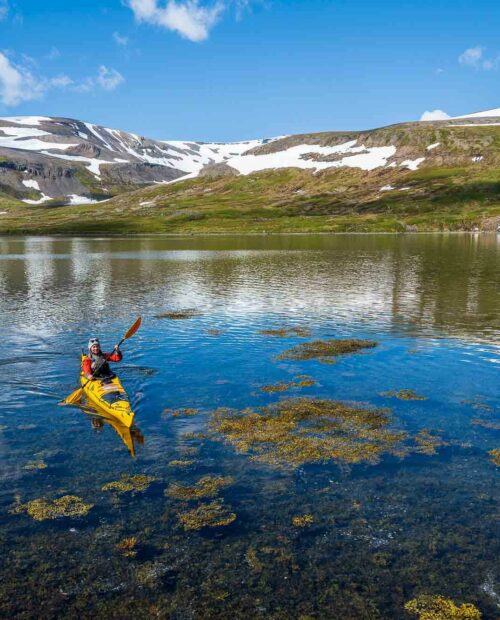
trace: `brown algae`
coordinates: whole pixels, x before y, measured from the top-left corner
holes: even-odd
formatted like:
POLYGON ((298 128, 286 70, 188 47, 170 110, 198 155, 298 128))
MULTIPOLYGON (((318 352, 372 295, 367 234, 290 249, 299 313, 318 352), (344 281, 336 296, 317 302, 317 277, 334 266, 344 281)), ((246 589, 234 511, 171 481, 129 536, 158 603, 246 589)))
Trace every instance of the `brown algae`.
POLYGON ((180 408, 178 409, 165 409, 162 413, 162 417, 178 417, 187 416, 189 417, 197 415, 199 412, 199 410, 194 408, 180 408))
POLYGON ((146 490, 155 479, 154 477, 142 474, 136 475, 122 475, 120 480, 107 483, 100 488, 105 491, 113 491, 118 493, 137 492, 142 492, 146 490))
POLYGON ((199 530, 205 527, 220 527, 228 525, 236 520, 236 514, 231 512, 230 508, 226 507, 222 500, 215 500, 207 504, 202 504, 191 510, 184 512, 178 513, 179 521, 185 530, 199 530))
POLYGON ((26 513, 37 521, 50 520, 65 517, 82 517, 87 515, 94 505, 85 503, 80 497, 76 496, 67 495, 51 501, 44 498, 35 499, 24 504, 17 505, 11 512, 14 514, 26 513))
POLYGON ((282 360, 304 360, 332 358, 354 353, 364 349, 369 349, 377 346, 377 342, 371 340, 343 339, 333 339, 331 340, 315 340, 297 345, 281 353, 277 359, 282 360))
POLYGON ((401 389, 397 391, 392 390, 379 393, 381 394, 379 395, 392 398, 396 398, 400 400, 411 401, 420 401, 427 400, 427 397, 418 394, 414 391, 410 389, 401 389))
POLYGON ((265 385, 260 388, 261 391, 267 393, 272 393, 285 392, 293 388, 298 387, 310 387, 316 385, 316 381, 310 377, 306 376, 299 376, 301 377, 296 377, 294 381, 289 382, 285 382, 269 385, 265 385))
POLYGON ((187 486, 176 483, 172 483, 165 492, 165 494, 176 499, 185 500, 194 500, 202 498, 206 498, 215 497, 221 489, 232 484, 234 480, 230 477, 212 476, 207 475, 203 477, 196 483, 192 486, 187 486))
POLYGON ((168 466, 174 468, 182 469, 186 469, 192 466, 195 462, 194 460, 186 459, 175 459, 168 462, 168 466))
POLYGON ((500 467, 500 448, 496 448, 489 451, 490 459, 492 463, 499 467, 500 467))
POLYGON ((420 595, 415 598, 407 602, 404 607, 407 612, 418 617, 418 620, 480 620, 482 616, 481 612, 473 605, 469 603, 464 603, 458 606, 451 600, 442 596, 424 595, 420 595))
POLYGON ((262 335, 281 338, 286 338, 294 336, 301 337, 310 337, 311 333, 308 329, 300 327, 293 327, 289 328, 285 328, 269 329, 260 330, 258 333, 262 335))
POLYGON ((137 555, 137 550, 136 548, 139 540, 135 537, 129 537, 123 539, 117 544, 115 546, 118 551, 125 557, 132 558, 137 555))
POLYGON ((48 467, 46 463, 45 462, 40 460, 41 461, 31 461, 25 464, 23 467, 24 470, 40 470, 45 469, 48 467))
POLYGON ((445 443, 439 436, 433 435, 427 430, 423 429, 415 436, 414 440, 417 445, 416 452, 422 453, 428 455, 432 455, 436 453, 438 448, 444 446, 448 445, 446 441, 445 443))
POLYGON ((297 515, 292 517, 292 524, 296 527, 302 528, 306 527, 310 525, 314 522, 314 518, 313 516, 309 514, 304 514, 306 515, 297 515))
POLYGON ((492 430, 500 430, 500 423, 476 418, 476 419, 471 420, 471 424, 492 430))
POLYGON ((399 455, 406 449, 402 443, 407 437, 405 433, 388 429, 391 419, 390 411, 384 409, 371 409, 352 407, 336 401, 302 398, 281 401, 256 410, 248 409, 241 411, 220 408, 214 412, 210 424, 214 437, 232 445, 237 452, 250 454, 253 461, 284 466, 298 466, 307 463, 336 460, 346 463, 377 463, 384 452, 399 455))
POLYGON ((164 318, 175 320, 187 319, 192 318, 201 314, 198 310, 194 309, 179 309, 177 310, 170 310, 160 314, 156 315, 155 318, 163 319, 164 318))

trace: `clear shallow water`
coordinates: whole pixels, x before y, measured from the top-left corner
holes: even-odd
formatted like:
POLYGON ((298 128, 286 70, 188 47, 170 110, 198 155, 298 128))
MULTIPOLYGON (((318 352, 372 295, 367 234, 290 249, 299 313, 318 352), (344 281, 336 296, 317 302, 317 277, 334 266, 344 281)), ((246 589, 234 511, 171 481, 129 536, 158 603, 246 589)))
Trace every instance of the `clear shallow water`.
POLYGON ((404 618, 403 603, 419 593, 439 594, 478 605, 485 618, 497 618, 500 609, 498 499, 498 469, 490 462, 488 451, 499 446, 500 402, 500 237, 462 235, 229 237, 202 239, 56 239, 48 238, 0 239, 0 427, 0 538, 4 555, 0 570, 0 613, 10 617, 321 618, 404 618), (216 407, 261 407, 291 396, 307 396, 393 409, 393 426, 412 435, 428 428, 446 443, 433 455, 384 456, 378 464, 310 463, 288 471, 256 462, 213 437, 184 437, 184 432, 205 432, 216 407), (109 423, 98 429, 82 410, 57 407, 57 401, 77 387, 78 353, 90 335, 98 334, 110 348, 140 313, 144 322, 138 334, 124 345, 125 358, 118 371, 136 412, 136 423, 145 443, 137 442, 135 460, 109 423), (163 495, 173 481, 191 484, 207 474, 233 476, 233 484, 219 492, 238 519, 225 527, 186 532, 179 524, 178 513, 196 506, 163 495), (380 343, 375 349, 326 365, 316 361, 279 361, 276 355, 308 338, 271 338, 258 330, 294 326, 308 328, 314 338, 370 338, 380 343), (8 512, 18 503, 41 497, 52 499, 71 494, 95 505, 86 517, 37 522, 26 515, 8 512), (100 488, 124 474, 144 474, 157 478, 145 492, 117 496, 100 488), (272 395, 261 392, 260 386, 290 381, 306 373, 318 384, 272 395), (200 314, 184 321, 154 318, 167 309, 195 308, 200 314), (380 395, 386 390, 413 389, 428 400, 404 401, 380 395), (136 558, 124 558, 115 545, 131 535, 139 539, 136 558), (184 407, 200 409, 198 416, 173 418, 161 412, 184 407), (292 526, 292 517, 311 513, 315 523, 303 529, 292 526), (183 472, 167 465, 172 459, 195 459, 193 467, 183 472), (42 459, 47 468, 27 471, 25 464, 42 459), (200 448, 195 456, 184 456, 184 447, 200 448), (470 423, 479 418, 490 427, 470 423))

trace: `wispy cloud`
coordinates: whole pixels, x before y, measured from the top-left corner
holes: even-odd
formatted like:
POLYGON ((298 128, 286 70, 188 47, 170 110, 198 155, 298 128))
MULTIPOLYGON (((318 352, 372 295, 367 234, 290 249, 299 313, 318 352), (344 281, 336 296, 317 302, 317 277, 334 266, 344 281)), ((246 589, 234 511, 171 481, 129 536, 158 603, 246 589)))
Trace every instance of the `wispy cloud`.
POLYGON ((468 48, 458 57, 458 62, 463 66, 473 68, 477 70, 483 70, 488 71, 496 69, 500 66, 500 59, 498 54, 496 58, 486 57, 484 53, 486 48, 482 46, 478 46, 474 47, 468 48))
POLYGON ((8 16, 9 10, 9 5, 8 0, 0 0, 0 21, 3 21, 8 16))
POLYGON ((125 0, 126 4, 131 8, 137 21, 156 25, 175 32, 193 42, 200 42, 207 39, 212 28, 216 24, 226 5, 220 0, 210 5, 201 4, 198 0, 185 0, 177 2, 176 0, 168 0, 164 6, 159 5, 158 0, 125 0))
POLYGON ((116 44, 120 46, 127 46, 129 42, 129 38, 125 36, 121 35, 117 32, 115 31, 112 36, 116 44))
POLYGON ((55 89, 66 89, 76 92, 90 92, 98 90, 112 91, 126 80, 117 70, 101 65, 95 77, 87 77, 82 80, 77 81, 64 74, 49 78, 35 74, 32 66, 33 62, 29 63, 25 60, 21 63, 16 63, 0 51, 0 100, 3 105, 10 107, 16 106, 24 102, 40 99, 49 91, 55 89))
POLYGON ((420 121, 433 121, 446 120, 451 118, 447 113, 439 109, 436 109, 432 111, 426 111, 421 115, 420 121))
POLYGON ((50 60, 54 60, 60 57, 62 55, 61 54, 58 48, 54 46, 52 46, 49 52, 46 57, 50 60))

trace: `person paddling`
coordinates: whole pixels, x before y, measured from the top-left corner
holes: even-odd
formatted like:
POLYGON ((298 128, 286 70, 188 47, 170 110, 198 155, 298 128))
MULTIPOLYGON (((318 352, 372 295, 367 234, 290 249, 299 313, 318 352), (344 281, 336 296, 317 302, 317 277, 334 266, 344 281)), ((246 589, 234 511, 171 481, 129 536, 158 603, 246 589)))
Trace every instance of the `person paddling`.
POLYGON ((102 352, 99 340, 98 338, 90 338, 88 345, 88 354, 84 359, 82 363, 82 368, 84 376, 89 380, 106 378, 114 376, 111 370, 108 362, 120 362, 122 359, 122 354, 118 344, 114 348, 113 353, 106 353, 102 352))

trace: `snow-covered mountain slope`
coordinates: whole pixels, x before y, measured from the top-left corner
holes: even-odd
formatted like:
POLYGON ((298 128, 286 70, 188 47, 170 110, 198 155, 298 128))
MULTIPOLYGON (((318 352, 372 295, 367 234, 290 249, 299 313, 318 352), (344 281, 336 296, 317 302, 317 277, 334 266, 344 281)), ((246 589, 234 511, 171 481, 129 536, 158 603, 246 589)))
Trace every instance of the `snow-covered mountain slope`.
MULTIPOLYGON (((29 204, 76 204, 102 200, 123 192, 158 183, 167 183, 206 174, 219 175, 249 174, 263 170, 293 167, 319 172, 339 167, 356 168, 367 171, 386 168, 415 170, 427 161, 443 161, 451 157, 450 138, 444 143, 436 138, 436 129, 495 124, 496 117, 500 122, 500 108, 437 122, 407 123, 368 131, 336 132, 290 136, 233 143, 212 143, 154 140, 118 130, 72 119, 40 116, 0 118, 0 192, 20 199, 29 204)), ((481 143, 464 141, 463 137, 454 145, 453 157, 460 157, 477 162, 482 158, 481 143)))

